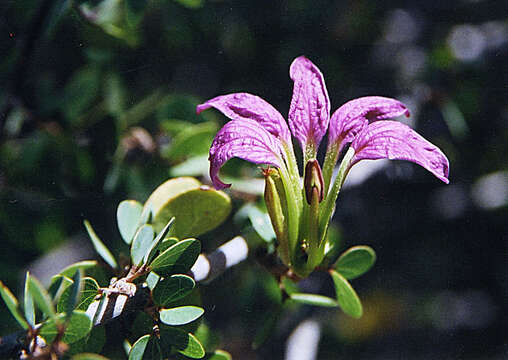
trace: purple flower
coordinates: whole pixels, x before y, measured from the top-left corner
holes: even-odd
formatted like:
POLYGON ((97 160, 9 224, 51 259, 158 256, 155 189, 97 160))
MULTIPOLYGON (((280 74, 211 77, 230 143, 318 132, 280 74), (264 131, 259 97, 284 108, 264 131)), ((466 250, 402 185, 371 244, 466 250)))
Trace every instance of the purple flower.
POLYGON ((282 261, 299 276, 306 276, 321 263, 324 257, 327 230, 341 186, 351 167, 361 160, 386 158, 411 161, 422 166, 444 182, 448 184, 448 160, 441 150, 404 124, 386 119, 404 115, 409 116, 409 112, 405 105, 394 99, 376 96, 363 97, 346 102, 330 116, 330 103, 322 72, 309 60, 302 56, 295 59, 290 67, 290 76, 294 83, 293 93, 287 123, 279 112, 263 99, 245 92, 219 96, 197 106, 197 113, 213 107, 231 119, 217 134, 211 145, 209 156, 211 180, 218 190, 230 186, 219 179, 219 170, 229 159, 236 157, 258 164, 267 164, 277 168, 265 170, 265 201, 278 241, 278 251, 282 261), (291 139, 291 134, 297 139, 303 152, 304 181, 302 183, 291 139), (318 147, 328 130, 328 142, 323 171, 316 159, 318 147), (337 176, 331 185, 333 170, 341 153, 344 153, 337 176))
MULTIPOLYGON (((396 122, 388 122, 372 127, 373 123, 402 115, 409 116, 409 111, 405 105, 394 99, 376 96, 363 97, 349 101, 336 110, 330 118, 330 103, 322 73, 311 61, 301 55, 292 62, 290 69, 290 76, 294 83, 293 95, 288 116, 289 128, 304 152, 306 161, 314 157, 321 141, 328 128, 328 151, 334 148, 335 157, 332 161, 334 165, 341 150, 362 134, 361 152, 356 155, 353 164, 363 159, 375 159, 384 158, 409 160, 424 167, 444 182, 448 182, 448 161, 439 149, 408 128, 396 122), (364 133, 365 129, 370 129, 368 133, 364 133)), ((209 159, 211 164, 210 173, 214 186, 219 189, 229 186, 221 181, 218 176, 219 169, 228 160, 234 156, 258 164, 269 164, 277 167, 286 166, 293 156, 289 129, 282 115, 269 103, 257 96, 246 93, 235 93, 216 97, 197 107, 197 113, 209 108, 214 107, 232 120, 221 129, 212 143, 209 159)), ((325 177, 331 177, 327 172, 325 167, 325 177)), ((360 142, 356 141, 356 146, 360 146, 360 142)))

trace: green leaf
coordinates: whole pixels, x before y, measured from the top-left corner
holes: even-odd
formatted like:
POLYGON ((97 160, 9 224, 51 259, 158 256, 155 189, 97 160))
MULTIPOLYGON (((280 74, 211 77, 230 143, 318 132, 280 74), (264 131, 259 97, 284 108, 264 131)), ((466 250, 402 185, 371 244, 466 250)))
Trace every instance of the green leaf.
POLYGON ((185 7, 192 9, 196 9, 202 7, 204 3, 204 1, 202 0, 174 0, 176 1, 185 7))
POLYGON ((147 286, 148 284, 149 289, 153 291, 154 289, 157 285, 159 281, 160 277, 160 276, 153 272, 150 272, 147 277, 146 280, 147 286))
POLYGON ((174 222, 175 218, 174 217, 169 220, 169 221, 162 231, 160 231, 155 239, 152 244, 149 252, 147 252, 144 258, 144 263, 148 263, 152 260, 156 253, 159 249, 158 248, 161 241, 165 238, 174 222))
POLYGON ((163 348, 168 348, 164 345, 168 344, 171 345, 180 353, 188 357, 196 359, 200 359, 204 357, 205 351, 203 347, 197 339, 193 335, 182 330, 176 328, 166 327, 161 330, 161 341, 163 344, 163 348))
POLYGON ((213 139, 218 129, 216 122, 207 122, 191 125, 186 121, 186 126, 173 138, 170 146, 169 146, 167 151, 163 151, 162 155, 173 162, 196 155, 207 154, 213 139))
MULTIPOLYGON (((71 344, 83 338, 88 335, 92 328, 92 322, 85 312, 76 310, 74 310, 67 323, 62 340, 66 343, 71 344)), ((54 320, 49 320, 43 324, 39 333, 45 338, 46 342, 52 342, 57 334, 58 332, 57 327, 54 320)), ((57 318, 58 322, 62 323, 65 318, 65 314, 59 314, 57 318)))
POLYGON ((132 241, 140 222, 141 216, 143 209, 143 205, 135 200, 123 200, 119 205, 117 209, 117 222, 120 233, 123 240, 129 245, 130 245, 132 241))
POLYGON ((19 310, 19 304, 16 298, 6 286, 0 281, 0 294, 6 305, 9 310, 16 320, 24 329, 30 328, 27 322, 21 314, 19 310))
POLYGON ((72 357, 71 360, 107 360, 109 359, 105 357, 97 354, 91 353, 80 353, 82 354, 77 354, 72 357))
POLYGON ((339 258, 335 266, 335 268, 341 275, 347 279, 353 279, 363 274, 369 270, 373 265, 375 263, 376 257, 375 251, 369 246, 356 246, 349 249, 342 254, 339 258))
POLYGON ((290 295, 290 299, 298 303, 317 306, 326 307, 337 307, 338 303, 334 299, 324 296, 315 294, 301 293, 293 293, 290 295))
MULTIPOLYGON (((98 293, 99 286, 94 279, 89 277, 85 277, 82 281, 82 289, 79 296, 79 300, 76 303, 75 310, 82 310, 86 311, 88 307, 93 301, 98 293)), ((67 288, 62 294, 57 304, 57 312, 66 312, 65 307, 71 294, 71 288, 67 288)))
POLYGON ((119 268, 116 261, 111 253, 108 248, 107 248, 96 234, 88 220, 84 220, 84 224, 95 249, 100 256, 113 268, 119 268))
POLYGON ((85 260, 72 264, 60 271, 60 275, 63 275, 69 278, 72 278, 77 270, 80 269, 86 270, 97 265, 97 261, 93 260, 85 260))
POLYGON ((134 265, 138 266, 142 265, 144 256, 149 252, 154 236, 154 231, 151 225, 147 225, 145 224, 138 230, 136 234, 132 243, 131 250, 131 258, 134 265))
POLYGON ((171 237, 163 240, 158 247, 157 251, 158 250, 161 253, 168 249, 170 247, 179 242, 179 239, 175 237, 171 237))
POLYGON ((201 246, 199 241, 195 239, 186 239, 172 246, 156 257, 150 265, 153 271, 160 275, 165 276, 177 273, 184 273, 188 272, 195 262, 199 255, 201 250, 201 246))
POLYGON ((207 355, 205 358, 207 360, 232 360, 232 356, 227 352, 223 350, 217 350, 212 353, 208 354, 207 355))
POLYGON ((347 280, 340 274, 334 270, 330 270, 331 275, 335 286, 337 297, 338 304, 345 313, 355 318, 359 318, 363 315, 363 310, 362 305, 358 296, 355 291, 347 280))
POLYGON ((82 279, 82 270, 77 270, 73 278, 73 284, 69 288, 69 295, 65 303, 64 311, 69 317, 74 309, 74 307, 77 305, 82 287, 81 277, 82 279))
POLYGON ((281 279, 281 281, 287 294, 289 294, 290 295, 294 293, 298 293, 300 290, 297 284, 290 279, 284 276, 281 279))
POLYGON ((200 317, 204 313, 204 309, 196 306, 182 306, 169 309, 164 309, 160 310, 160 320, 164 323, 168 325, 174 326, 183 325, 194 321, 200 317))
POLYGON ((143 355, 146 349, 148 343, 150 339, 150 335, 147 334, 139 338, 132 346, 129 353, 128 359, 131 360, 141 360, 143 359, 143 355))
POLYGON ((198 156, 192 157, 177 165, 171 167, 168 174, 172 177, 191 176, 202 176, 208 172, 209 166, 208 155, 198 156))
POLYGON ((38 280, 33 277, 29 277, 29 290, 33 297, 34 302, 43 313, 47 315, 54 320, 56 319, 56 315, 52 301, 49 295, 42 285, 40 284, 38 280))
POLYGON ((263 240, 270 242, 274 240, 276 236, 269 216, 267 212, 263 212, 259 207, 251 203, 243 206, 243 211, 246 211, 248 217, 254 229, 263 240))
POLYGON ((153 215, 153 225, 156 231, 160 231, 172 217, 176 218, 175 223, 170 232, 170 234, 179 238, 193 237, 198 236, 219 226, 228 216, 231 210, 231 201, 228 195, 220 191, 215 190, 202 184, 194 178, 183 177, 166 181, 153 192, 145 204, 145 208, 151 208, 153 215))
POLYGON ((159 306, 163 307, 188 295, 194 288, 195 284, 194 280, 190 277, 186 275, 172 275, 172 276, 165 278, 159 282, 153 290, 152 294, 153 300, 159 306))
POLYGON ((29 283, 30 275, 28 271, 26 273, 24 291, 24 310, 25 318, 29 324, 33 327, 35 324, 35 309, 32 295, 29 290, 29 283))
POLYGON ((65 355, 72 356, 81 353, 100 353, 106 342, 106 334, 104 326, 94 326, 89 335, 81 339, 70 344, 70 348, 65 355))
POLYGON ((73 284, 73 283, 72 279, 71 279, 66 276, 59 274, 54 276, 51 279, 51 283, 49 287, 48 292, 52 298, 54 303, 58 303, 58 301, 66 289, 73 284))

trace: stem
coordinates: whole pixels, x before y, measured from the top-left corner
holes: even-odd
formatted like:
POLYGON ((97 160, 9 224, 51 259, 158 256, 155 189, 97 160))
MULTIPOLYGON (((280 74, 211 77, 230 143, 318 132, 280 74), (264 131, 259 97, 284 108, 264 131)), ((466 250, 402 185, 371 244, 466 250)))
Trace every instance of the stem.
POLYGON ((352 160, 355 154, 355 150, 351 146, 346 153, 340 165, 339 169, 338 174, 331 189, 330 190, 329 195, 322 204, 322 210, 320 215, 319 226, 323 237, 326 233, 326 229, 333 213, 338 195, 344 182, 346 176, 350 168, 352 160))
POLYGON ((300 176, 298 167, 295 155, 293 149, 293 147, 283 142, 283 146, 286 156, 285 155, 286 163, 287 167, 295 195, 297 198, 298 204, 301 204, 303 200, 300 181, 300 176))
POLYGON ((328 147, 325 157, 323 167, 323 175, 325 186, 324 191, 325 197, 327 197, 330 184, 334 169, 337 162, 338 157, 339 153, 338 148, 338 142, 335 142, 328 147))

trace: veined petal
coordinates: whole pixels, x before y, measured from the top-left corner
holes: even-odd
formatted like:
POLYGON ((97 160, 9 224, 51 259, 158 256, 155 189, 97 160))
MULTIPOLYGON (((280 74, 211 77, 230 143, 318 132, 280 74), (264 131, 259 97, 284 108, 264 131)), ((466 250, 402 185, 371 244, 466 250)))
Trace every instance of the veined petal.
POLYGON ((330 120, 329 137, 329 146, 340 140, 340 150, 347 144, 353 141, 357 134, 361 132, 365 126, 372 122, 380 120, 384 120, 403 115, 409 116, 409 111, 405 105, 395 99, 377 96, 369 96, 355 99, 346 103, 334 112, 330 120))
POLYGON ((448 184, 449 163, 446 157, 439 148, 425 139, 415 131, 406 125, 402 123, 394 121, 379 121, 368 125, 361 131, 351 144, 351 146, 356 152, 351 164, 353 164, 363 159, 369 159, 373 160, 377 159, 386 158, 392 160, 407 160, 420 165, 429 171, 442 181, 448 184))
POLYGON ((247 93, 235 93, 216 97, 202 104, 198 105, 196 109, 198 114, 208 108, 213 107, 220 111, 226 116, 233 120, 241 120, 250 119, 257 122, 273 135, 290 144, 291 142, 289 130, 286 122, 282 115, 271 105, 260 97, 247 93))
POLYGON ((250 162, 258 164, 269 164, 278 167, 282 165, 281 154, 281 145, 279 140, 261 126, 258 122, 248 119, 230 121, 218 132, 212 143, 209 154, 210 168, 210 174, 213 184, 216 189, 222 189, 230 186, 232 184, 224 184, 218 177, 218 172, 225 162, 234 157, 237 157, 250 162))
POLYGON ((327 129, 330 116, 330 103, 328 94, 322 73, 313 63, 304 56, 300 56, 293 61, 290 68, 290 77, 294 82, 293 95, 290 106, 288 118, 291 131, 300 143, 301 147, 305 150, 307 144, 311 142, 315 144, 316 150, 327 129))

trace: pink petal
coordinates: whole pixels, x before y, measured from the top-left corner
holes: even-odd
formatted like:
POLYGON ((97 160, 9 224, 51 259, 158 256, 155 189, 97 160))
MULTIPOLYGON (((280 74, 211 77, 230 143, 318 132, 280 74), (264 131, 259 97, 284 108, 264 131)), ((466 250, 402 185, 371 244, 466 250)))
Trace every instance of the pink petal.
POLYGON ((288 118, 292 134, 299 140, 302 149, 305 149, 308 143, 314 143, 318 147, 320 142, 327 130, 330 116, 330 102, 322 73, 312 62, 303 56, 300 56, 293 61, 290 68, 290 76, 294 83, 293 95, 290 106, 288 118))
POLYGON ((246 93, 235 93, 216 97, 202 104, 198 105, 196 109, 198 114, 207 109, 213 107, 220 111, 226 116, 233 120, 241 120, 250 119, 257 122, 273 135, 290 144, 291 142, 289 130, 286 122, 281 114, 271 105, 260 97, 246 93))
POLYGON ((279 140, 266 130, 258 122, 248 119, 230 121, 218 132, 212 143, 209 154, 210 168, 210 175, 214 186, 218 189, 222 189, 230 186, 232 184, 224 184, 218 177, 219 170, 225 162, 234 157, 237 157, 258 164, 269 164, 277 167, 281 167, 281 145, 279 140))
POLYGON ((335 111, 330 120, 329 137, 329 145, 340 140, 340 149, 352 141, 360 131, 371 122, 393 118, 404 114, 409 117, 409 111, 404 104, 394 99, 390 98, 375 96, 368 96, 355 99, 348 102, 335 111))
POLYGON ((356 153, 353 159, 353 164, 364 159, 370 159, 372 160, 385 158, 393 160, 407 160, 420 165, 429 171, 442 181, 448 184, 449 166, 449 161, 440 149, 428 141, 408 126, 399 122, 393 121, 381 121, 370 124, 362 130, 350 145, 355 149, 356 153))

